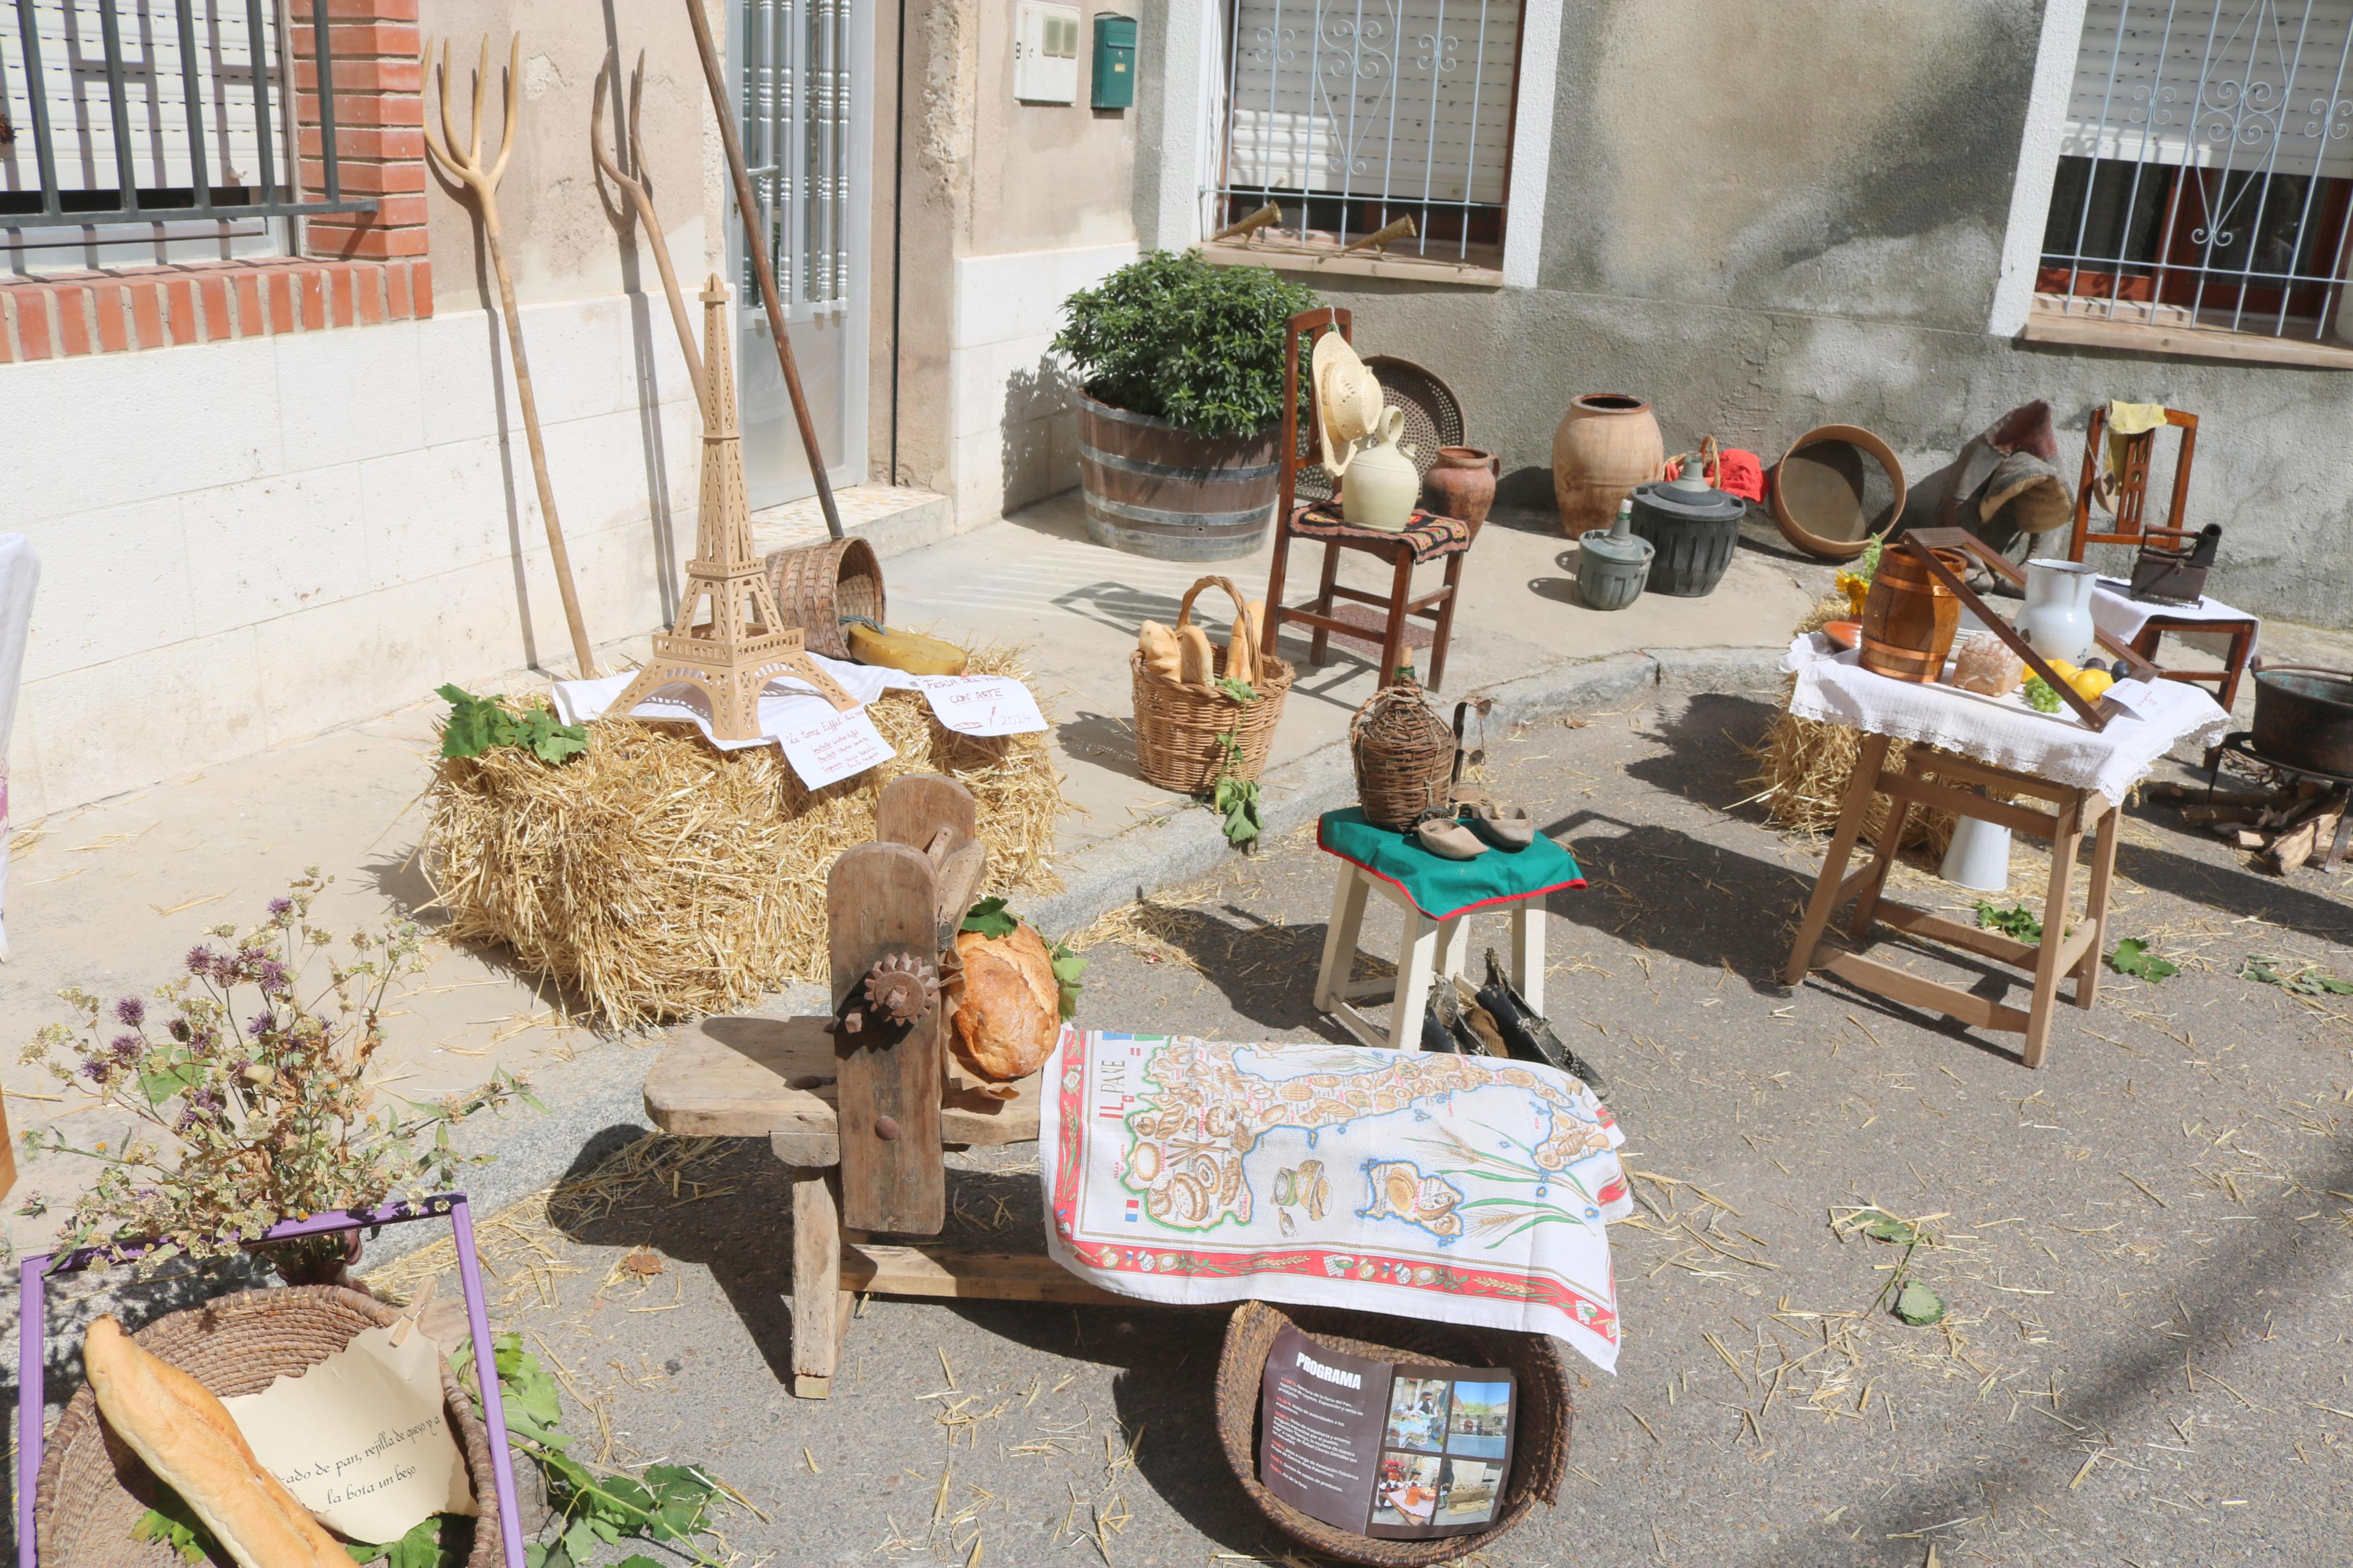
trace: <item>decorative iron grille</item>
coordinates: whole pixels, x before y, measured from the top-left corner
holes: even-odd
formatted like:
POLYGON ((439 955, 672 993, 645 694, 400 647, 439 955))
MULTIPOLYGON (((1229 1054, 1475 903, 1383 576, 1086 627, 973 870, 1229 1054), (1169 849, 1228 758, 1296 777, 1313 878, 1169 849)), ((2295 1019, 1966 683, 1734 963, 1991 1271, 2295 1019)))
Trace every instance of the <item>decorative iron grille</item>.
POLYGON ((323 191, 307 200, 294 184, 285 133, 287 69, 277 0, 15 0, 15 27, 0 33, 0 79, 5 79, 5 132, 0 133, 0 231, 286 218, 315 214, 374 212, 374 199, 346 199, 341 189, 327 0, 310 0, 311 30, 315 39, 323 191))
MULTIPOLYGON (((849 303, 850 163, 849 4, 851 0, 743 0, 743 132, 747 162, 781 300, 788 311, 837 310, 849 303)), ((757 286, 746 255, 743 298, 755 300, 757 286)))
POLYGON ((1520 0, 1229 0, 1222 173, 1216 190, 1218 226, 1234 223, 1271 201, 1285 208, 1283 228, 1303 243, 1345 246, 1404 216, 1416 219, 1417 237, 1391 248, 1458 260, 1501 248, 1510 167, 1512 119, 1520 31, 1520 0))
POLYGON ((2040 294, 2067 298, 2069 308, 2116 319, 2204 324, 2275 335, 2322 338, 2336 321, 2348 275, 2348 222, 2353 214, 2353 0, 2089 0, 2036 284, 2040 294))

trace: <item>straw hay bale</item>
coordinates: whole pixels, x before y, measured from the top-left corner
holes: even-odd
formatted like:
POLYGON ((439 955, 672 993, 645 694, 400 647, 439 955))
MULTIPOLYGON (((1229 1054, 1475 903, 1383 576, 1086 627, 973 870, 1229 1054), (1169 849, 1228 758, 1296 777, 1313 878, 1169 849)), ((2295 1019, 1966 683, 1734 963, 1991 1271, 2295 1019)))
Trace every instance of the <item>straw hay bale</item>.
MULTIPOLYGON (((1746 782, 1757 788, 1770 821, 1817 838, 1832 831, 1862 748, 1862 735, 1850 728, 1797 716, 1787 710, 1796 678, 1788 677, 1783 682, 1783 706, 1759 745, 1749 752, 1759 771, 1746 782)), ((1932 856, 1941 856, 1957 825, 1949 811, 1924 806, 1914 811, 1906 821, 1903 847, 1925 847, 1932 856)), ((1849 616, 1845 595, 1834 593, 1819 599, 1792 630, 1795 637, 1849 616)), ((1885 796, 1875 795, 1866 809, 1864 838, 1875 842, 1891 804, 1885 796)), ((1914 768, 1933 774, 1933 750, 1916 749, 1914 768)))
MULTIPOLYGON (((522 747, 500 747, 474 759, 436 759, 422 858, 451 941, 502 944, 521 970, 554 980, 590 1015, 616 1031, 753 1005, 765 990, 827 977, 826 875, 840 849, 872 838, 876 802, 884 784, 906 773, 943 772, 974 792, 994 891, 1059 888, 1048 861, 1063 802, 1044 735, 976 739, 940 727, 921 693, 889 691, 867 711, 898 757, 867 773, 816 791, 805 789, 774 745, 723 752, 689 728, 615 720, 591 722, 587 752, 560 766, 543 765, 522 747)), ((1024 675, 1007 650, 983 649, 973 657, 975 673, 1024 675)))

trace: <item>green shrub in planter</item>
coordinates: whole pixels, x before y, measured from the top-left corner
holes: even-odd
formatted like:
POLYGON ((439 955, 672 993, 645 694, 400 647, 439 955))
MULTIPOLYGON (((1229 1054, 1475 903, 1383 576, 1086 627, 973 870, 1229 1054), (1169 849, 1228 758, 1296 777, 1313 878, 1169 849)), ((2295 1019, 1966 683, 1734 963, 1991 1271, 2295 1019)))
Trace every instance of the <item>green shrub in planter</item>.
POLYGON ((1155 250, 1065 301, 1067 322, 1052 346, 1069 358, 1089 395, 1113 407, 1158 417, 1192 435, 1215 437, 1251 436, 1276 423, 1282 416, 1285 324, 1289 317, 1318 303, 1312 291, 1267 268, 1211 265, 1194 254, 1155 250))

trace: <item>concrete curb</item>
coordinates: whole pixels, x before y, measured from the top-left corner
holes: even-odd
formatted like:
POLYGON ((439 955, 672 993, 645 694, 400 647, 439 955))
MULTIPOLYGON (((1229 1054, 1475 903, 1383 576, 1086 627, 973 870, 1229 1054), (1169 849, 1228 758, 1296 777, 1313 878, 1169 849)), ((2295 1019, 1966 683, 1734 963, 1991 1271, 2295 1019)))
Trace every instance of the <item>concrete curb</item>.
MULTIPOLYGON (((456 1135, 461 1153, 495 1156, 467 1180, 476 1211, 484 1215, 561 1180, 573 1168, 649 1130, 640 1090, 654 1043, 604 1043, 535 1078, 533 1088, 549 1110, 544 1117, 523 1111, 470 1123, 456 1135)), ((1746 691, 1773 688, 1782 647, 1632 651, 1544 668, 1484 689, 1503 726, 1597 710, 1662 692, 1746 691)), ((1237 856, 1207 810, 1172 800, 1170 809, 1079 853, 1061 868, 1065 889, 1023 911, 1042 929, 1057 935, 1080 929, 1111 910, 1233 863, 1237 856)), ((1310 826, 1322 813, 1354 799, 1354 774, 1344 743, 1334 742, 1274 769, 1261 781, 1270 837, 1310 826)), ((388 1229, 368 1249, 371 1262, 387 1261, 438 1238, 438 1227, 421 1226, 388 1229)), ((764 1011, 780 1015, 823 1007, 819 988, 799 987, 772 998, 764 1011)))

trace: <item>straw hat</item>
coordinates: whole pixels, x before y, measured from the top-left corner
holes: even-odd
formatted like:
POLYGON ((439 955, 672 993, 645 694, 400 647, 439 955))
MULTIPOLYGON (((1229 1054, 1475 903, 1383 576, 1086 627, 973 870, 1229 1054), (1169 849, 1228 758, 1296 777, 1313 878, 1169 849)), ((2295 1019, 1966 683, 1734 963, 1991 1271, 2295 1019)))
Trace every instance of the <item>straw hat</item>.
POLYGON ((1338 331, 1328 331, 1318 336, 1312 352, 1311 371, 1323 465, 1335 479, 1344 474, 1356 451, 1356 442, 1379 431, 1385 405, 1379 383, 1345 338, 1338 331))

